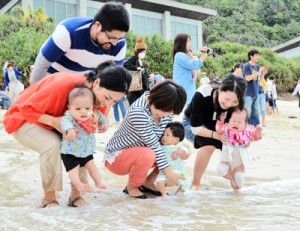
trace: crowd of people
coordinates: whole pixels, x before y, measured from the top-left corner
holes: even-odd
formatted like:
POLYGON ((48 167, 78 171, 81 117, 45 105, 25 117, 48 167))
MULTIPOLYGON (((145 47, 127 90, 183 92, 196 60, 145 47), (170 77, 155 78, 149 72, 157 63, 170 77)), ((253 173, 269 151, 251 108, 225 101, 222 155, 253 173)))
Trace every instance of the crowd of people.
MULTIPOLYGON (((136 40, 133 56, 125 59, 126 45, 125 36, 129 29, 129 15, 122 3, 105 3, 93 19, 73 17, 61 22, 41 48, 34 64, 30 66, 30 87, 25 89, 20 79, 23 74, 17 70, 13 62, 7 62, 3 70, 5 81, 0 96, 0 107, 7 110, 3 122, 7 133, 11 134, 18 142, 39 154, 42 184, 44 192, 42 207, 48 208, 59 206, 57 192, 63 190, 62 171, 62 162, 68 174, 71 184, 71 191, 68 202, 73 208, 87 205, 81 192, 93 192, 107 189, 93 159, 95 148, 95 132, 104 133, 109 129, 110 122, 108 118, 109 110, 113 107, 117 129, 106 145, 104 152, 105 167, 112 173, 118 175, 128 175, 128 180, 122 192, 134 198, 145 199, 150 195, 167 197, 167 187, 178 185, 175 195, 191 190, 199 190, 201 186, 201 179, 215 150, 222 150, 220 163, 217 167, 219 174, 229 180, 233 189, 237 190, 244 186, 245 170, 251 163, 251 155, 246 151, 252 141, 261 139, 266 113, 278 113, 275 76, 271 75, 265 80, 269 68, 258 66, 259 52, 251 49, 248 54, 248 63, 235 65, 230 73, 222 79, 217 75, 215 81, 210 81, 206 73, 200 71, 209 52, 209 47, 202 47, 200 57, 194 56, 191 50, 191 37, 187 34, 177 34, 174 40, 172 80, 166 80, 160 74, 149 72, 147 63, 143 61, 147 53, 147 45, 142 35, 136 40), (195 161, 192 178, 188 175, 183 162, 190 157, 191 151, 185 141, 190 142, 198 151, 195 161), (96 186, 89 186, 87 172, 93 180, 96 186), (182 115, 181 121, 174 122, 174 115, 182 115), (128 100, 129 108, 123 105, 128 100), (122 122, 119 113, 119 106, 122 114, 122 122), (266 101, 270 107, 266 109, 266 101), (260 113, 263 119, 260 123, 260 113), (199 81, 200 87, 196 88, 199 81), (136 84, 134 89, 131 84, 136 84)), ((293 95, 300 95, 300 83, 298 83, 293 95)))

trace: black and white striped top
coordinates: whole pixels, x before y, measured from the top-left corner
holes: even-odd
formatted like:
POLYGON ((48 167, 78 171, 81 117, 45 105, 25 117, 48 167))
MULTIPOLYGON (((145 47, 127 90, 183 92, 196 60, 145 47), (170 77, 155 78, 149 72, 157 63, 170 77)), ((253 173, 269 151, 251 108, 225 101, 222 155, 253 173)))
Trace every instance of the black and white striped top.
POLYGON ((156 124, 152 118, 151 114, 150 109, 147 105, 146 98, 149 94, 148 90, 137 100, 131 105, 125 117, 123 122, 113 136, 106 145, 104 159, 109 162, 113 163, 116 156, 118 156, 121 150, 132 147, 149 147, 156 152, 156 162, 159 169, 161 170, 169 166, 169 164, 159 142, 160 138, 162 135, 167 124, 173 120, 173 113, 167 117, 161 118, 160 124, 156 124))

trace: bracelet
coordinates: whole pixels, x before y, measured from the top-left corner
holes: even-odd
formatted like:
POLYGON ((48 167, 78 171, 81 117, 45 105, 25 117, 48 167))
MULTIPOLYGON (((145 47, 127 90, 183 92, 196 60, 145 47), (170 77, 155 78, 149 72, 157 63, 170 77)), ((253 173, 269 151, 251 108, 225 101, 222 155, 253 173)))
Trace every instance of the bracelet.
POLYGON ((213 135, 214 131, 212 131, 211 136, 212 139, 214 139, 213 135))

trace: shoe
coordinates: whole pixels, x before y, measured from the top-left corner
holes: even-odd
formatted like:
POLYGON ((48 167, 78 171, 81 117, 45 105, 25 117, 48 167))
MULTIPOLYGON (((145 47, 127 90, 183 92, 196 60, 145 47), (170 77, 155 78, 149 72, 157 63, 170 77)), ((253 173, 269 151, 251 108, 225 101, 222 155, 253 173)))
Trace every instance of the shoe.
POLYGON ((45 202, 42 206, 42 208, 47 208, 48 206, 48 205, 52 204, 56 204, 56 206, 52 206, 52 207, 56 207, 60 205, 59 204, 57 200, 54 200, 50 201, 46 203, 45 202))
POLYGON ((156 196, 162 196, 162 194, 158 191, 153 190, 142 185, 142 186, 139 187, 139 190, 144 193, 149 193, 156 196))
POLYGON ((125 189, 124 188, 123 193, 128 194, 130 197, 138 199, 147 199, 147 196, 144 194, 143 194, 139 196, 130 196, 130 195, 128 191, 126 186, 125 189))
POLYGON ((84 200, 83 201, 85 200, 80 196, 79 196, 74 199, 72 201, 70 197, 69 200, 68 206, 73 207, 80 207, 75 204, 75 203, 80 200, 84 200))

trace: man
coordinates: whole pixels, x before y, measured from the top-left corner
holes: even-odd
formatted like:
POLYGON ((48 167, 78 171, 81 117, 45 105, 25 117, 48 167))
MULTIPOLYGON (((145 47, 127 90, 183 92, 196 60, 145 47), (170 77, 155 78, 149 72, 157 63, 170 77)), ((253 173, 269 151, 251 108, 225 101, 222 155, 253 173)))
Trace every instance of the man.
POLYGON ((129 16, 127 11, 122 4, 114 3, 106 3, 93 18, 95 19, 75 17, 64 20, 58 25, 53 33, 43 45, 35 61, 33 72, 30 81, 33 83, 38 81, 47 75, 57 72, 68 72, 75 73, 82 75, 94 69, 101 63, 108 60, 113 60, 117 63, 122 65, 124 61, 126 52, 126 41, 124 36, 129 29, 129 16))
POLYGON ((260 123, 259 116, 259 111, 258 90, 258 85, 260 81, 265 75, 268 71, 268 67, 259 67, 258 63, 259 57, 259 51, 255 50, 250 50, 248 53, 248 58, 249 62, 244 64, 243 67, 243 75, 245 78, 247 82, 247 88, 246 93, 244 99, 245 107, 248 111, 249 115, 248 123, 253 125, 255 126, 260 123))

